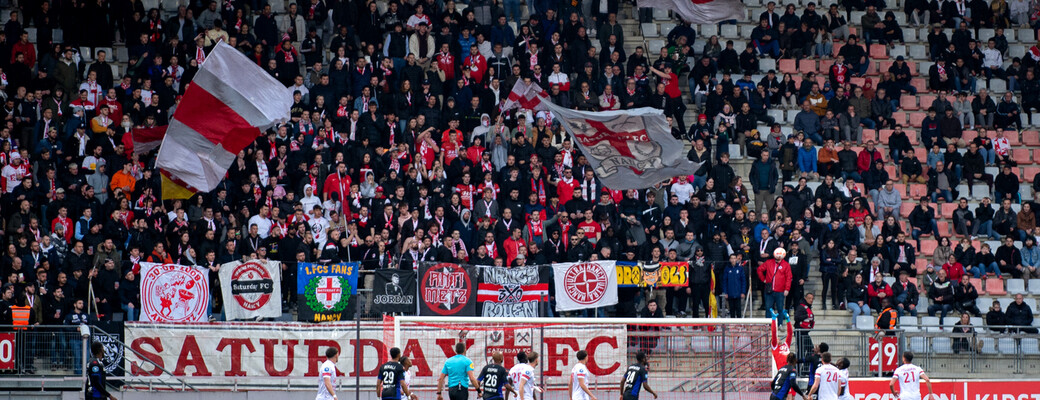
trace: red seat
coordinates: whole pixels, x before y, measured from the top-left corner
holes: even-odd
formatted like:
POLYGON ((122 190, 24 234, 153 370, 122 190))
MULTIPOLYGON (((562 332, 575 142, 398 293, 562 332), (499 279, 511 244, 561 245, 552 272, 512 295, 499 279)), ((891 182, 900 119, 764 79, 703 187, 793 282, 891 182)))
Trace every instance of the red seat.
POLYGON ((895 121, 895 123, 901 125, 905 127, 907 126, 907 117, 905 112, 897 111, 892 114, 892 117, 895 121))
POLYGON ((890 178, 891 179, 895 180, 896 178, 896 169, 895 165, 887 164, 883 167, 888 174, 890 178))
POLYGON ((1034 164, 1033 158, 1033 154, 1032 149, 1020 148, 1011 149, 1012 158, 1019 164, 1034 164))
POLYGON ((900 210, 900 214, 903 218, 907 218, 910 214, 916 205, 917 204, 913 202, 905 201, 901 203, 900 210))
POLYGON ((836 57, 839 53, 841 48, 844 46, 844 42, 837 42, 833 44, 832 49, 832 57, 836 57))
MULTIPOLYGON (((862 138, 863 142, 872 141, 877 141, 878 139, 877 133, 875 130, 871 129, 863 129, 862 138)), ((857 149, 857 155, 859 151, 857 149)))
POLYGON ((886 145, 889 143, 889 139, 892 134, 894 131, 891 129, 882 129, 878 131, 879 137, 879 142, 886 145))
POLYGON ((985 292, 983 283, 981 279, 979 278, 970 278, 970 282, 976 289, 980 294, 985 292))
MULTIPOLYGON (((925 78, 911 78, 911 84, 919 93, 928 91, 925 78)), ((921 102, 922 106, 926 103, 921 102)), ((930 103, 927 104, 930 106, 930 103)))
POLYGON ((1004 137, 1008 139, 1009 144, 1013 146, 1021 145, 1022 144, 1020 135, 1016 131, 1010 130, 1004 130, 1004 137))
MULTIPOLYGON (((928 263, 929 261, 927 258, 923 257, 918 257, 915 262, 915 266, 918 274, 923 274, 927 268, 928 263)), ((912 279, 916 279, 914 278, 909 278, 912 279)))
MULTIPOLYGON (((923 162, 927 159, 927 156, 928 150, 923 148, 924 147, 915 147, 914 150, 915 157, 916 157, 923 162)), ((927 170, 928 166, 926 164, 923 168, 927 170)), ((916 138, 916 134, 910 137, 916 138)))
POLYGON ((925 184, 909 184, 909 197, 912 199, 917 199, 928 194, 927 187, 925 184))
POLYGON ((855 86, 860 86, 860 87, 864 86, 865 82, 865 78, 861 77, 854 77, 850 79, 850 83, 855 86))
POLYGON ((1004 280, 994 278, 990 278, 985 281, 985 290, 986 294, 993 295, 1006 295, 1007 293, 1004 287, 1004 280))
POLYGON ((823 70, 818 71, 817 68, 816 61, 811 59, 803 59, 798 61, 798 71, 802 73, 816 72, 823 73, 823 70))
POLYGON ((910 95, 902 95, 900 98, 900 108, 904 110, 911 111, 918 110, 917 97, 910 95))
POLYGON ((940 236, 944 236, 946 237, 950 236, 950 223, 946 221, 938 221, 937 224, 938 232, 940 236))
POLYGON ((1023 144, 1031 146, 1040 146, 1040 132, 1036 131, 1022 131, 1022 140, 1023 144))
POLYGON ((922 123, 926 116, 926 114, 922 112, 911 112, 909 118, 910 122, 910 126, 917 128, 921 127, 922 123))
POLYGON ((1035 177, 1040 171, 1040 167, 1023 167, 1023 176, 1027 182, 1033 183, 1035 177))
POLYGON ((966 142, 970 142, 974 140, 978 135, 978 132, 973 130, 966 130, 962 132, 962 139, 966 142))
POLYGON ((832 65, 834 64, 834 59, 819 59, 819 70, 821 75, 828 75, 832 65))
POLYGON ((926 256, 931 257, 938 245, 938 241, 934 239, 921 239, 921 254, 926 256))
POLYGON ((953 213, 957 207, 957 203, 953 202, 944 203, 939 206, 939 212, 943 218, 952 218, 953 213))
POLYGON ((794 74, 798 72, 797 65, 795 60, 787 59, 780 59, 779 62, 779 68, 782 73, 789 73, 794 74))
POLYGON ((937 97, 936 95, 922 94, 918 93, 918 99, 921 109, 926 110, 931 107, 933 102, 935 101, 937 97))

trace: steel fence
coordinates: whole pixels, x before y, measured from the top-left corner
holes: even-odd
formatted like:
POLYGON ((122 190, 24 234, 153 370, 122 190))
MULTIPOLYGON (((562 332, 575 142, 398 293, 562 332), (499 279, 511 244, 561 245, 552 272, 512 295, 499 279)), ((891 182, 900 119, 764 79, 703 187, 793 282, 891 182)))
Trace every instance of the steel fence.
MULTIPOLYGON (((22 375, 69 376, 81 375, 84 359, 83 338, 78 326, 49 326, 37 325, 21 329, 13 329, 9 327, 0 328, 8 334, 5 338, 14 338, 10 345, 13 351, 13 362, 6 363, 9 372, 22 375)), ((4 358, 3 349, 8 343, 1 343, 0 348, 0 359, 4 358)))

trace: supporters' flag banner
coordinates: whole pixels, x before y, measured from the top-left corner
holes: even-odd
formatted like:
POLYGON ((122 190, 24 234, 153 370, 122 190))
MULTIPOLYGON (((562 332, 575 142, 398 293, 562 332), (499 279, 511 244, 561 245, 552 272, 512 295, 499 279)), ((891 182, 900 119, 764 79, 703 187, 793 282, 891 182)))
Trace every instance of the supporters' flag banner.
POLYGON ((746 19, 747 15, 744 4, 739 0, 638 0, 638 7, 649 8, 660 8, 675 11, 682 19, 694 24, 715 24, 723 21, 736 19, 741 20, 746 19))
POLYGON ((227 320, 266 318, 276 318, 281 316, 281 305, 282 299, 280 287, 281 277, 281 264, 276 261, 254 261, 247 262, 235 261, 221 265, 219 273, 224 310, 227 320))
POLYGON ((162 264, 142 262, 141 267, 140 295, 141 307, 141 320, 155 322, 201 322, 207 320, 207 311, 210 293, 208 279, 208 269, 195 266, 187 266, 172 264, 162 264))
POLYGON ((213 49, 185 92, 171 120, 157 157, 156 166, 162 170, 163 198, 188 198, 195 191, 211 191, 225 177, 227 170, 239 152, 248 146, 263 130, 289 119, 290 97, 285 95, 285 87, 242 54, 221 41, 213 49))
POLYGON ((477 291, 476 268, 471 266, 466 266, 450 263, 437 263, 427 262, 420 265, 418 281, 418 291, 420 295, 419 308, 421 316, 476 316, 476 295, 477 291))
POLYGON ((556 311, 567 311, 603 307, 617 304, 618 300, 617 291, 618 286, 615 261, 603 261, 567 263, 553 265, 554 270, 556 307, 556 311))
POLYGON ((500 104, 500 111, 507 111, 516 108, 535 110, 546 110, 547 108, 542 101, 543 98, 548 98, 546 91, 533 81, 529 83, 522 79, 516 82, 510 93, 505 101, 500 104))
POLYGON ((657 264, 645 264, 623 263, 619 262, 616 267, 618 287, 642 287, 646 286, 661 287, 684 287, 688 286, 688 270, 689 264, 686 262, 664 262, 657 264))
POLYGON ((359 263, 323 264, 302 263, 298 263, 297 280, 298 321, 309 322, 341 321, 352 318, 354 307, 352 301, 357 293, 357 287, 359 263))
MULTIPOLYGON (((708 297, 709 297, 709 318, 718 318, 718 301, 716 296, 714 293, 710 293, 708 297)), ((714 269, 710 269, 710 283, 709 288, 716 288, 716 279, 714 269)))
POLYGON ((393 269, 379 269, 375 271, 372 304, 373 309, 376 313, 387 314, 414 315, 416 311, 416 271, 393 269))
POLYGON ((590 112, 565 109, 547 101, 543 101, 564 129, 569 132, 605 186, 617 190, 640 189, 647 188, 658 182, 681 175, 692 175, 700 166, 688 160, 683 152, 683 144, 671 135, 669 125, 661 110, 650 108, 616 111, 590 112))
POLYGON ((125 150, 131 154, 143 154, 158 148, 162 142, 167 130, 167 126, 161 126, 149 128, 137 128, 133 129, 122 137, 122 141, 125 150))
MULTIPOLYGON (((104 354, 102 358, 102 363, 106 373, 110 377, 121 376, 125 375, 123 367, 124 363, 124 324, 122 321, 95 321, 97 329, 91 338, 91 342, 97 342, 101 343, 104 349, 104 354)), ((107 383, 114 386, 121 385, 121 381, 114 381, 108 378, 107 383)))
POLYGON ((477 301, 482 303, 482 317, 540 317, 541 301, 548 299, 548 283, 541 282, 538 266, 508 268, 502 267, 492 267, 480 268, 481 281, 478 285, 477 301))

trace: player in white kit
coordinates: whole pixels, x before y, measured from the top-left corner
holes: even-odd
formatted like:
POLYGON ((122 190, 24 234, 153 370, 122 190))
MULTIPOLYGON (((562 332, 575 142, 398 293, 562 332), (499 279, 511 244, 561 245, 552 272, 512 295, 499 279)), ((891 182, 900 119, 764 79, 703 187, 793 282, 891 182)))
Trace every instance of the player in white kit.
POLYGON ((818 400, 838 400, 843 393, 847 383, 847 379, 843 377, 837 367, 831 363, 831 355, 828 351, 821 354, 821 361, 822 365, 816 369, 814 383, 808 394, 807 398, 811 398, 814 393, 818 393, 818 400))
POLYGON ((508 375, 512 385, 518 390, 517 397, 521 400, 535 400, 534 395, 536 391, 540 393, 541 391, 535 384, 534 374, 535 368, 538 364, 538 352, 533 352, 527 353, 521 352, 516 355, 518 363, 509 370, 508 375))
POLYGON ((334 389, 336 385, 337 377, 337 370, 335 365, 338 360, 338 349, 331 347, 325 351, 326 359, 321 365, 319 372, 319 386, 315 400, 331 400, 338 399, 334 389))
POLYGON ((903 352, 903 364, 896 369, 890 382, 890 388, 893 395, 901 400, 921 400, 923 397, 920 388, 920 381, 923 380, 927 386, 928 391, 923 394, 933 393, 931 383, 929 378, 921 368, 911 363, 915 355, 911 351, 903 352), (899 390, 896 389, 898 383, 899 390))
POLYGON ((587 351, 581 350, 576 353, 577 363, 572 369, 571 374, 571 378, 568 384, 568 390, 572 400, 597 400, 597 398, 591 391, 588 386, 590 374, 585 364, 588 356, 587 351))
POLYGON ((843 392, 839 397, 839 400, 854 400, 854 397, 851 393, 848 386, 849 371, 848 370, 851 364, 847 358, 843 357, 836 362, 836 367, 839 368, 839 373, 841 374, 841 378, 846 382, 843 392))

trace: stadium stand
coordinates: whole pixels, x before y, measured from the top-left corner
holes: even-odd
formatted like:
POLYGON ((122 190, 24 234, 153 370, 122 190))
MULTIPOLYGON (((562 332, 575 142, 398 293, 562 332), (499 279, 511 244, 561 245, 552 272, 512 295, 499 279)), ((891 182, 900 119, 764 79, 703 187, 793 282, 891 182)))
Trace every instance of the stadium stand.
MULTIPOLYGON (((101 319, 135 320, 138 262, 153 261, 205 266, 246 258, 272 258, 295 269, 299 249, 307 262, 361 261, 364 269, 411 268, 417 260, 505 265, 507 229, 499 210, 512 209, 522 225, 532 210, 545 210, 544 237, 525 228, 523 240, 540 250, 528 255, 527 265, 587 260, 593 256, 635 261, 690 260, 698 247, 720 276, 733 251, 747 261, 754 309, 763 303, 758 267, 776 248, 797 245, 812 261, 796 266, 795 285, 783 308, 794 319, 803 293, 816 293, 817 328, 875 330, 877 295, 867 295, 868 314, 850 320, 846 310, 857 274, 868 294, 901 285, 898 273, 906 272, 918 303, 902 300, 897 327, 910 332, 946 332, 970 304, 973 326, 1026 337, 982 338, 981 353, 1037 355, 1037 299, 1040 294, 1040 203, 1040 92, 1037 6, 971 1, 971 19, 940 3, 868 1, 847 9, 831 3, 747 1, 747 19, 716 25, 687 25, 660 9, 644 10, 609 0, 559 7, 540 1, 420 2, 426 7, 382 1, 177 2, 137 0, 81 3, 22 2, 5 7, 0 43, 2 206, 4 253, 0 260, 5 295, 0 310, 41 300, 31 322, 52 325, 77 323, 75 302, 96 300, 101 319), (266 133, 235 161, 218 189, 183 201, 163 201, 154 152, 131 154, 132 131, 166 124, 207 51, 220 39, 239 49, 287 87, 285 96, 293 97, 292 122, 266 133), (592 111, 655 107, 673 119, 673 134, 687 143, 690 160, 706 162, 688 183, 677 178, 645 190, 623 193, 604 189, 582 156, 544 113, 523 110, 500 113, 497 106, 508 94, 519 72, 542 84, 554 102, 592 111), (665 83, 649 72, 667 65, 679 72, 680 98, 669 98, 665 83), (594 212, 584 237, 557 215, 594 212), (567 170, 584 199, 558 190, 567 170), (345 164, 349 191, 336 190, 330 181, 345 164), (477 256, 486 232, 494 236, 492 256, 477 256), (491 188, 494 207, 476 205, 483 188, 491 188), (415 141, 428 128, 440 150, 415 141), (461 239, 446 249, 443 239, 457 232, 461 239), (749 228, 747 247, 739 246, 744 225, 749 228), (854 248, 858 257, 839 262, 854 248), (837 253, 823 249, 833 239, 837 253)), ((950 338, 910 337, 913 351, 954 352, 950 338)), ((693 316, 698 305, 675 291, 666 316, 693 316)), ((295 296, 283 282, 285 320, 293 320, 295 296)), ((606 309, 608 315, 634 316, 642 311, 642 293, 631 309, 606 309)), ((217 303, 210 318, 221 318, 217 303)))

